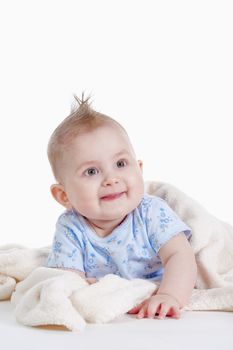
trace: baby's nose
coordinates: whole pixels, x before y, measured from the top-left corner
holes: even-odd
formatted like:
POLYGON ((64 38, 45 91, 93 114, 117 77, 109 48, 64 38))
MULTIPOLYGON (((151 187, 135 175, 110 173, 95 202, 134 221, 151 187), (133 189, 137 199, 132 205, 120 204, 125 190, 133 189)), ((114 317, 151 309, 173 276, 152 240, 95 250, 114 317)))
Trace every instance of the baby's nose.
POLYGON ((115 184, 118 184, 119 183, 119 179, 116 177, 110 177, 106 178, 103 182, 103 186, 111 186, 115 184))

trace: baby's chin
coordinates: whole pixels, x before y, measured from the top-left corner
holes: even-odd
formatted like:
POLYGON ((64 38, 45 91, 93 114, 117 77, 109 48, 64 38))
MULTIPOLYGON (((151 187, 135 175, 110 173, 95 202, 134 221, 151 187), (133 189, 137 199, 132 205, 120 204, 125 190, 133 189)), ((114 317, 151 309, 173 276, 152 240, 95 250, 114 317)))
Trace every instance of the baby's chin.
POLYGON ((119 220, 125 217, 132 211, 131 208, 127 207, 123 207, 120 205, 119 205, 114 208, 104 208, 102 207, 100 211, 98 213, 95 218, 99 220, 108 221, 112 221, 119 220))
POLYGON ((107 221, 112 222, 110 221, 114 222, 113 221, 121 220, 123 221, 129 213, 128 210, 127 212, 123 212, 119 213, 120 214, 115 213, 111 215, 111 214, 99 216, 97 220, 103 221, 107 221))
POLYGON ((115 221, 119 220, 123 221, 128 215, 128 214, 132 212, 135 208, 128 208, 122 209, 124 208, 118 208, 118 210, 114 210, 113 212, 106 212, 99 216, 99 220, 108 221, 115 221))

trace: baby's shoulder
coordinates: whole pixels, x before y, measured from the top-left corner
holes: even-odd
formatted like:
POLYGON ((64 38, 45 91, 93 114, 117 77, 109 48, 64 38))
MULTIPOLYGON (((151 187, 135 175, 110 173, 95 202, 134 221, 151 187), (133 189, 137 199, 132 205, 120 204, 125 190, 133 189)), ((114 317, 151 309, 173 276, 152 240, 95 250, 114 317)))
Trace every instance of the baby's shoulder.
POLYGON ((139 211, 143 213, 145 213, 149 210, 151 209, 155 209, 160 207, 166 205, 166 203, 162 198, 152 195, 148 195, 150 194, 145 193, 138 207, 139 211))
POLYGON ((58 217, 57 224, 60 225, 70 227, 75 227, 81 229, 83 225, 80 219, 80 215, 75 212, 70 210, 66 210, 58 217))
POLYGON ((65 211, 59 216, 57 221, 61 223, 65 223, 73 220, 77 218, 74 217, 74 213, 71 211, 67 210, 65 211))
POLYGON ((143 221, 148 221, 149 218, 156 218, 159 214, 160 216, 161 211, 169 211, 169 207, 166 201, 158 196, 150 195, 146 193, 141 201, 135 212, 135 215, 139 215, 143 221))

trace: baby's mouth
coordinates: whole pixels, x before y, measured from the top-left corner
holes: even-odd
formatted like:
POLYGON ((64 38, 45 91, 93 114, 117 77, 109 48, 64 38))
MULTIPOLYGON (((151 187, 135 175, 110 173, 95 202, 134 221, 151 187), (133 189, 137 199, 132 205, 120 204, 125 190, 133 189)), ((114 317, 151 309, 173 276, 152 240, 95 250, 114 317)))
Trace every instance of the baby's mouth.
POLYGON ((108 201, 114 200, 119 198, 126 192, 117 192, 119 193, 115 193, 109 194, 105 196, 101 197, 101 200, 108 201))

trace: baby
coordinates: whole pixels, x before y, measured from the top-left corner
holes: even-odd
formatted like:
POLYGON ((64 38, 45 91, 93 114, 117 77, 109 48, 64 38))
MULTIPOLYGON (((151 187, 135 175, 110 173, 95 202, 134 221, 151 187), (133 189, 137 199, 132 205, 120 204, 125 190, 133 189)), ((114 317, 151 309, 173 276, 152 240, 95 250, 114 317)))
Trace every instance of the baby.
POLYGON ((193 289, 196 278, 196 266, 194 254, 188 240, 191 235, 190 229, 167 204, 164 200, 144 193, 144 185, 142 173, 142 161, 137 159, 126 131, 117 121, 92 109, 88 100, 82 96, 81 100, 77 97, 78 106, 55 130, 50 139, 48 147, 48 156, 57 183, 51 186, 52 195, 66 210, 58 219, 52 249, 47 262, 47 267, 67 269, 75 271, 92 283, 107 274, 116 274, 127 279, 140 278, 161 282, 156 294, 128 312, 137 314, 138 319, 144 317, 153 318, 157 315, 161 320, 167 316, 179 318, 181 310, 187 302, 193 289))

